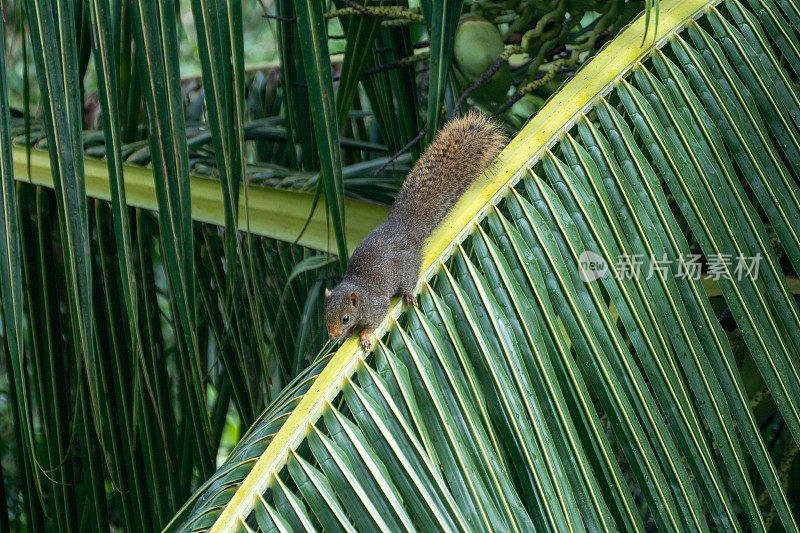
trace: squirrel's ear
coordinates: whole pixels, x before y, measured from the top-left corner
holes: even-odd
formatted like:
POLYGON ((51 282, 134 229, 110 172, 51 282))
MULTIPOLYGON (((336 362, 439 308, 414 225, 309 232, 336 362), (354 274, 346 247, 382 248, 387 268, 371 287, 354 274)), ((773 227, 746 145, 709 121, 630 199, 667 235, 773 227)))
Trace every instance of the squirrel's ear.
POLYGON ((326 300, 329 299, 332 293, 332 292, 329 288, 325 288, 325 298, 326 300))
POLYGON ((359 296, 356 292, 352 292, 349 298, 351 303, 353 307, 358 307, 360 301, 360 297, 359 296))

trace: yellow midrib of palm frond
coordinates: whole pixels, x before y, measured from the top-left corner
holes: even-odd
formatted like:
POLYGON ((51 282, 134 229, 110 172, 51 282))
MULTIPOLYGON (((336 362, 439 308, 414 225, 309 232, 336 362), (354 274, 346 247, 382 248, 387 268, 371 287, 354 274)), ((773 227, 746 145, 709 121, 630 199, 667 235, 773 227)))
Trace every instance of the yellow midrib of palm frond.
MULTIPOLYGON (((427 242, 424 252, 420 285, 429 279, 439 270, 439 265, 451 255, 453 248, 466 238, 491 207, 499 202, 519 179, 526 167, 548 148, 588 110, 593 107, 598 98, 606 94, 641 60, 684 27, 689 20, 697 17, 721 0, 661 0, 658 28, 643 42, 646 17, 639 17, 613 40, 546 103, 542 109, 508 145, 493 168, 486 172, 457 204, 427 242)), ((326 405, 341 389, 344 380, 356 370, 364 355, 354 335, 343 344, 275 436, 212 527, 212 533, 233 530, 240 519, 244 519, 252 508, 255 495, 265 489, 323 411, 326 405)), ((380 338, 402 311, 402 304, 397 298, 387 317, 375 332, 376 338, 380 338)))
MULTIPOLYGON (((300 230, 304 227, 313 206, 313 194, 295 191, 273 189, 251 185, 245 195, 244 186, 240 188, 238 228, 243 231, 287 242, 296 242, 300 245, 322 251, 336 253, 335 237, 329 233, 324 198, 320 199, 304 232, 300 236, 300 230), (248 210, 244 210, 246 198, 248 210)), ((192 218, 197 221, 221 226, 225 225, 222 189, 218 180, 196 176, 192 176, 190 185, 192 210, 192 218)), ((152 170, 146 167, 131 165, 123 165, 127 205, 157 212, 158 206, 152 170)), ((362 240, 371 229, 382 223, 388 215, 388 208, 348 199, 345 207, 347 214, 346 237, 352 248, 362 240)), ((28 167, 26 147, 13 146, 14 175, 17 180, 51 188, 53 183, 49 152, 37 149, 30 149, 30 173, 28 167)), ((111 199, 107 163, 103 160, 85 156, 84 161, 87 196, 107 201, 111 199)))

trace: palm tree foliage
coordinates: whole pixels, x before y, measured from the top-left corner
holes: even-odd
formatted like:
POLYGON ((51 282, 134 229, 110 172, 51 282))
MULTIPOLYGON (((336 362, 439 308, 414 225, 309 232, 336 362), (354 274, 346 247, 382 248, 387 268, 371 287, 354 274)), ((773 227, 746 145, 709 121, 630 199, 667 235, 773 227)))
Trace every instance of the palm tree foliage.
MULTIPOLYGON (((645 530, 653 526, 664 531, 798 530, 799 477, 795 457, 800 436, 800 313, 794 293, 800 268, 800 102, 799 5, 792 0, 664 1, 655 44, 640 50, 645 23, 638 20, 581 71, 512 142, 493 171, 474 187, 430 240, 420 282, 420 308, 403 310, 399 301, 383 325, 378 346, 366 356, 352 338, 340 348, 252 467, 233 456, 173 524, 176 530, 250 531, 357 530, 645 530), (743 269, 739 259, 757 258, 758 271, 743 269), (766 394, 775 407, 765 418, 762 407, 766 394), (639 276, 631 268, 637 257, 646 259, 639 276), (704 265, 704 280, 692 273, 692 263, 704 265), (595 270, 580 270, 588 251, 595 270)), ((244 442, 237 452, 253 459, 244 442)))
POLYGON ((383 5, 277 0, 266 13, 278 19, 262 19, 260 3, 234 1, 10 0, 1 3, 0 158, 2 188, 0 272, 3 299, 2 358, 0 529, 151 530, 162 528, 196 487, 211 476, 235 429, 263 421, 234 456, 244 465, 230 473, 243 477, 303 388, 320 369, 328 348, 320 319, 322 290, 339 275, 350 250, 381 220, 412 160, 426 144, 422 126, 427 120, 429 136, 449 114, 467 107, 458 97, 473 81, 454 77, 453 32, 463 12, 483 17, 502 30, 505 58, 511 57, 507 89, 500 99, 470 98, 469 103, 500 114, 510 131, 516 131, 567 76, 651 2, 600 1, 460 2, 383 5), (262 45, 244 40, 256 27, 275 31, 279 65, 247 65, 248 50, 262 45), (278 393, 299 374, 304 377, 292 394, 278 393), (421 140, 379 173, 394 155, 416 138, 421 140), (196 58, 182 51, 188 42, 196 43, 196 58), (186 63, 198 66, 184 76, 186 63))

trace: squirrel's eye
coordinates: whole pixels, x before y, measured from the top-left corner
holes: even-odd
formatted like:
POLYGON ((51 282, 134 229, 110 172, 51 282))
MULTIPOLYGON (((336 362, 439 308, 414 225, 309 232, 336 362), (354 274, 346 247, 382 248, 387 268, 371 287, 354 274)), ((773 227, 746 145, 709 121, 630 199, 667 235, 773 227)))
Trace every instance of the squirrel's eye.
POLYGON ((344 315, 342 318, 343 325, 344 324, 346 324, 349 320, 350 319, 349 315, 344 315))

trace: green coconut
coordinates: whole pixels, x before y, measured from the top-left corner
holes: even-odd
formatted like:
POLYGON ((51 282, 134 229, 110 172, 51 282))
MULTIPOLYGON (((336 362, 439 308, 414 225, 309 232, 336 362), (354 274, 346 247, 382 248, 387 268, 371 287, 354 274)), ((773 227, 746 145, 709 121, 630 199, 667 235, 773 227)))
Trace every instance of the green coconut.
POLYGON ((507 110, 504 115, 509 124, 518 129, 525 125, 530 118, 544 105, 544 99, 538 96, 532 94, 528 94, 524 96, 507 110))
MULTIPOLYGON (((504 43, 499 30, 491 23, 484 19, 476 17, 466 17, 461 20, 455 35, 454 48, 455 67, 457 78, 466 86, 470 86, 495 63, 503 51, 504 43)), ((479 88, 472 92, 471 96, 478 101, 489 103, 503 100, 507 93, 511 84, 511 76, 509 67, 506 61, 497 72, 479 88)))

